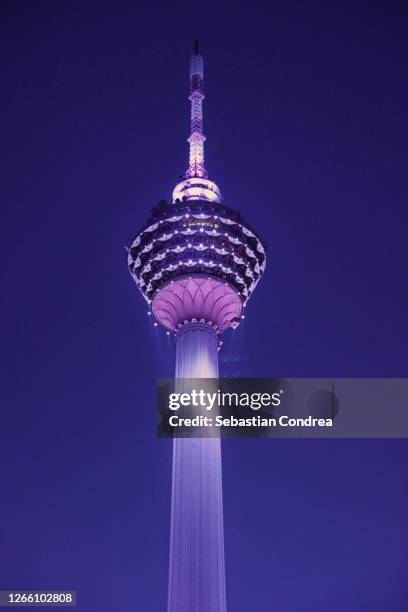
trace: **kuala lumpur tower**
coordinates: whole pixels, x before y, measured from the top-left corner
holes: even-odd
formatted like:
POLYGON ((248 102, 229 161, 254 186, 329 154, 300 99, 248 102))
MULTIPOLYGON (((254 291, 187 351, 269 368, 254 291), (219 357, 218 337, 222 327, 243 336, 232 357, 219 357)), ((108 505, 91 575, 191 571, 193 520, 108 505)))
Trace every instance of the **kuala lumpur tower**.
MULTIPOLYGON (((203 105, 203 60, 196 41, 190 64, 191 131, 189 138, 189 166, 184 178, 174 188, 171 203, 162 202, 152 210, 152 215, 129 247, 128 262, 130 273, 142 293, 157 324, 176 337, 176 378, 218 378, 218 351, 222 343, 221 336, 230 327, 238 327, 242 310, 246 305, 265 268, 265 253, 262 243, 241 216, 223 203, 218 185, 208 178, 204 160, 203 105)), ((207 438, 174 438, 173 455, 168 612, 226 612, 221 452, 220 437, 207 438)))

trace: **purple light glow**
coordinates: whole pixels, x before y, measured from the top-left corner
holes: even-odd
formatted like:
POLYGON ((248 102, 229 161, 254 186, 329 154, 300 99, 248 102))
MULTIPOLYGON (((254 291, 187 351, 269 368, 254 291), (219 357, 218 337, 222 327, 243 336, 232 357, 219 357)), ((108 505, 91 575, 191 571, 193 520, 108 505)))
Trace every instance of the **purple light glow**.
POLYGON ((171 331, 177 331, 177 325, 185 320, 190 320, 194 318, 198 320, 203 319, 207 321, 213 321, 221 331, 230 326, 231 321, 239 317, 241 312, 241 301, 236 291, 229 287, 227 283, 223 284, 214 279, 200 278, 181 279, 165 287, 155 296, 152 306, 152 310, 155 317, 164 327, 171 331))

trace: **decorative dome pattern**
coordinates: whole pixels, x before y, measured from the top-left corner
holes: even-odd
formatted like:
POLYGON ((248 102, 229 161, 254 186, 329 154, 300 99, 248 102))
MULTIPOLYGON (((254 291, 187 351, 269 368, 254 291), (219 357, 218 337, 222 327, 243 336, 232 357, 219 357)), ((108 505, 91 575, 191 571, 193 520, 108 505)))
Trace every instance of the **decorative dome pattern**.
POLYGON ((203 277, 190 277, 172 281, 156 293, 152 303, 152 311, 157 321, 170 331, 176 332, 186 324, 200 322, 211 326, 219 333, 223 331, 230 326, 235 326, 241 312, 242 304, 237 292, 227 284, 216 279, 203 277))

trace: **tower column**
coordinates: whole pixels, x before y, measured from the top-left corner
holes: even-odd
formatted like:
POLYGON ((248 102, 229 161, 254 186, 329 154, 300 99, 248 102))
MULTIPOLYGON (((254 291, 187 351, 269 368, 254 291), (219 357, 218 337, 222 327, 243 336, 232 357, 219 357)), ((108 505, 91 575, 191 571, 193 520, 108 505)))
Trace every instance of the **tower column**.
MULTIPOLYGON (((220 438, 174 438, 173 445, 172 492, 168 612, 226 612, 222 487, 221 448, 220 438)), ((218 378, 217 334, 212 327, 199 323, 191 323, 183 328, 176 336, 176 378, 218 378)))

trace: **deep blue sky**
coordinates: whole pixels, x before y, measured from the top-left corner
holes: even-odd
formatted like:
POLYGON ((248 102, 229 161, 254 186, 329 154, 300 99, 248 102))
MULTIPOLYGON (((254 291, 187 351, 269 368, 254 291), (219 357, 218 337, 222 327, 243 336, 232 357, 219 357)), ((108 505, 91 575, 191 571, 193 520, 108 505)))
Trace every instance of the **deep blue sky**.
MULTIPOLYGON (((0 466, 0 589, 77 589, 80 612, 164 612, 166 599, 170 486, 171 442, 155 438, 155 378, 172 374, 172 340, 152 327, 143 301, 127 272, 124 249, 159 199, 168 197, 179 174, 186 169, 188 124, 187 71, 193 36, 200 35, 206 63, 205 115, 208 171, 221 187, 226 203, 241 211, 269 245, 267 271, 247 309, 245 324, 227 338, 220 356, 222 374, 256 376, 406 376, 408 351, 407 228, 407 9, 397 2, 291 2, 267 3, 243 2, 1 2, 0 54, 2 67, 1 268, 2 304, 0 466)), ((408 441, 369 440, 228 440, 223 444, 228 602, 230 612, 405 612, 408 608, 406 571, 408 560, 408 441)))

